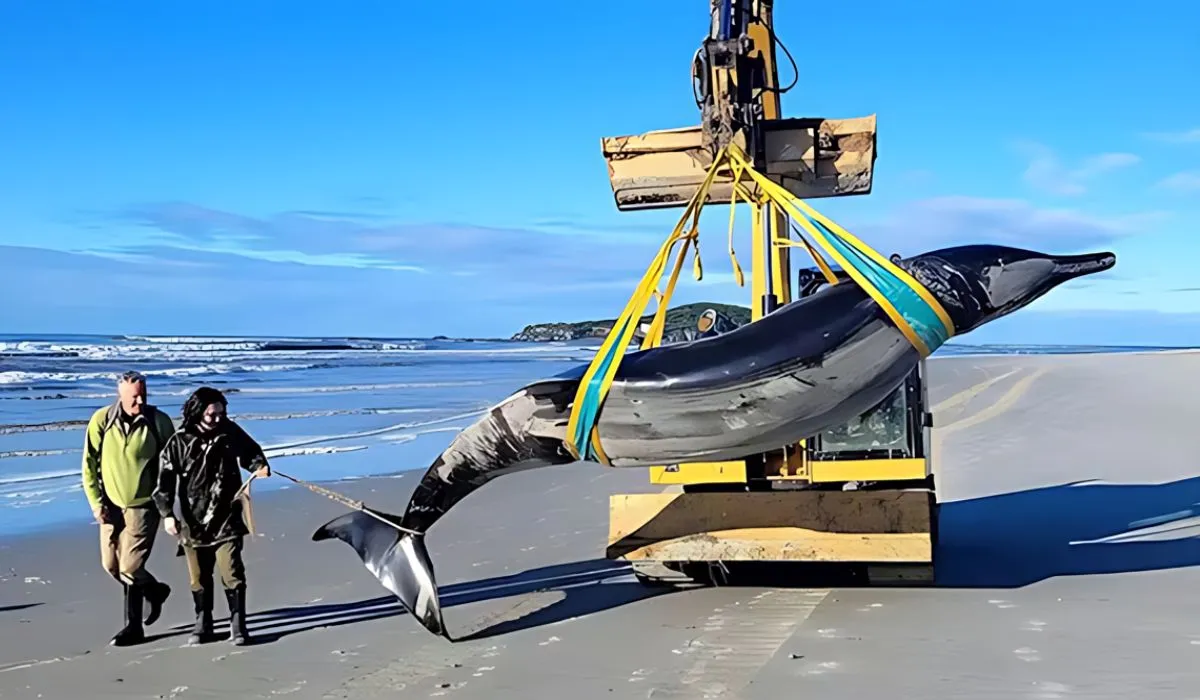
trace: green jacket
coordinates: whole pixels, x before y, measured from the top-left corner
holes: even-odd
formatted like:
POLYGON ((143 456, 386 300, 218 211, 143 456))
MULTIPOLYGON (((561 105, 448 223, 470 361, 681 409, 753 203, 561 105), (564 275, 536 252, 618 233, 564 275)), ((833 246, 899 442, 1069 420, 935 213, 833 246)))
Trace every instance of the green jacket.
POLYGON ((82 471, 83 490, 93 510, 103 502, 122 508, 149 504, 158 478, 158 457, 161 447, 174 431, 174 426, 169 416, 149 405, 144 405, 142 414, 132 420, 127 435, 119 406, 113 405, 96 410, 90 418, 86 431, 82 471), (150 431, 146 418, 151 413, 154 418, 160 443, 150 431))

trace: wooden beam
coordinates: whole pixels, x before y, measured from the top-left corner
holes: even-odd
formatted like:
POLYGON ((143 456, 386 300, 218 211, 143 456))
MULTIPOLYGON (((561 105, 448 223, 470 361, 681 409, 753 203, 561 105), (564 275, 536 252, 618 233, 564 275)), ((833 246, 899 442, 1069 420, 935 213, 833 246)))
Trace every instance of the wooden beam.
POLYGON ((835 491, 804 490, 775 492, 622 494, 610 496, 610 529, 606 556, 634 560, 687 561, 821 561, 911 563, 932 563, 934 493, 927 490, 835 491))

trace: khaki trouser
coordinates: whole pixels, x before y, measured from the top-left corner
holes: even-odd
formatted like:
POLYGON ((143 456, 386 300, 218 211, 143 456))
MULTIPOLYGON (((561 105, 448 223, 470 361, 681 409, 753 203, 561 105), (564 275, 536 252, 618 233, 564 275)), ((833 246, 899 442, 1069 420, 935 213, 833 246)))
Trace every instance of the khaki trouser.
POLYGON ((214 545, 193 547, 188 544, 183 546, 189 573, 191 591, 197 592, 211 587, 214 568, 218 571, 224 588, 229 591, 245 584, 245 572, 242 558, 243 538, 239 537, 214 545))
POLYGON ((108 522, 100 524, 101 565, 114 579, 123 584, 155 585, 157 581, 145 568, 152 549, 160 518, 158 511, 150 504, 123 509, 110 505, 107 509, 108 522))

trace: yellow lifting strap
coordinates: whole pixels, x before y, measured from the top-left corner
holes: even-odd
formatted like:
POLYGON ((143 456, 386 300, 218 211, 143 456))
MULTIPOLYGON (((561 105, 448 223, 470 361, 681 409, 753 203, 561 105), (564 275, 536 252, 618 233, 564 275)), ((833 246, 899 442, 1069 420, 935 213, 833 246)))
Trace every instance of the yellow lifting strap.
MULTIPOLYGON (((953 323, 946 311, 931 293, 913 277, 840 226, 794 196, 780 185, 754 170, 740 150, 735 145, 729 149, 732 163, 740 163, 762 192, 804 228, 816 241, 883 310, 925 359, 955 334, 953 323)), ((814 256, 828 280, 832 275, 826 265, 821 265, 820 256, 814 256)))
MULTIPOLYGON (((659 251, 587 369, 577 389, 567 428, 565 445, 576 459, 594 459, 606 465, 610 463, 602 448, 596 425, 601 408, 650 298, 656 296, 658 307, 641 347, 645 349, 661 344, 669 302, 690 245, 696 245, 695 276, 698 281, 702 275, 698 252, 698 219, 718 170, 726 166, 733 172, 729 250, 738 285, 745 283, 733 249, 733 211, 740 199, 749 203, 755 214, 752 227, 757 235, 762 235, 762 209, 768 206, 773 214, 781 209, 804 228, 816 242, 877 303, 924 358, 955 334, 953 323, 938 301, 915 279, 835 223, 819 213, 756 170, 736 144, 720 150, 672 232, 659 251), (683 242, 665 290, 659 294, 657 287, 675 243, 683 242), (742 180, 748 177, 757 188, 759 198, 755 198, 742 180)), ((829 264, 802 234, 798 244, 775 233, 771 244, 805 247, 830 285, 839 283, 829 264)))
MULTIPOLYGON (((610 464, 601 447, 595 426, 601 406, 645 309, 656 290, 673 247, 680 239, 684 242, 667 288, 662 295, 650 330, 644 342, 644 347, 660 341, 670 298, 689 245, 698 237, 698 218, 718 169, 727 161, 727 149, 722 149, 712 163, 704 180, 693 195, 667 241, 663 244, 587 369, 579 384, 568 423, 565 445, 576 459, 595 459, 604 464, 610 464), (693 225, 684 230, 690 216, 693 225)), ((701 269, 697 260, 696 272, 698 279, 701 269)))

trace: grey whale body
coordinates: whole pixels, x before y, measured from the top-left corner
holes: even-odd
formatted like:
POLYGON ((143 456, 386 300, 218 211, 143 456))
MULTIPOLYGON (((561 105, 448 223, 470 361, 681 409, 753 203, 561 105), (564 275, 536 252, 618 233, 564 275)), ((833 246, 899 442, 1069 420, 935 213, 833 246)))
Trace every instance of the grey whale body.
MULTIPOLYGON (((899 386, 919 361, 921 356, 872 299, 853 283, 842 283, 788 305, 758 321, 716 337, 628 354, 620 366, 596 423, 603 449, 613 467, 642 467, 688 461, 736 459, 746 455, 776 449, 853 418, 871 408, 899 386)), ((586 366, 570 373, 577 382, 586 366)))
MULTIPOLYGON (((602 448, 613 467, 641 467, 682 462, 733 459, 791 444, 849 420, 873 407, 898 387, 920 360, 920 355, 877 303, 849 280, 790 303, 763 318, 722 335, 630 353, 621 362, 596 422, 602 448)), ((340 517, 316 530, 314 540, 338 538, 352 545, 367 567, 429 631, 445 635, 431 564, 421 536, 452 507, 492 479, 513 472, 576 461, 564 445, 571 406, 587 366, 580 366, 560 375, 532 383, 503 400, 458 435, 428 469, 412 495, 403 518, 375 511, 401 530, 359 513, 340 517)), ((899 263, 941 303, 959 335, 1023 307, 1068 280, 1110 269, 1116 263, 1113 253, 1055 256, 1004 246, 965 246, 937 250, 899 263)))

